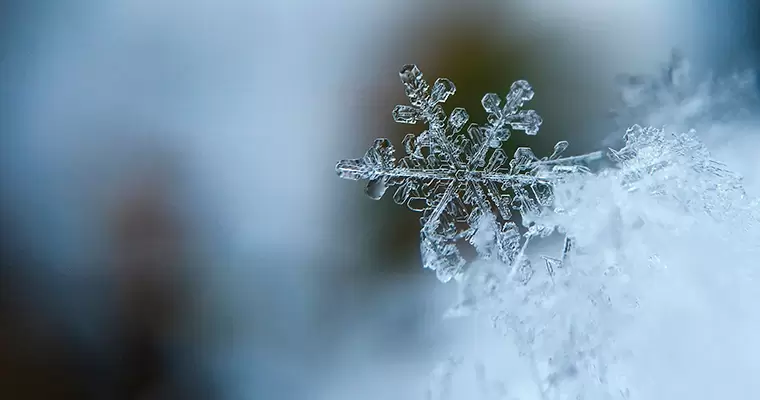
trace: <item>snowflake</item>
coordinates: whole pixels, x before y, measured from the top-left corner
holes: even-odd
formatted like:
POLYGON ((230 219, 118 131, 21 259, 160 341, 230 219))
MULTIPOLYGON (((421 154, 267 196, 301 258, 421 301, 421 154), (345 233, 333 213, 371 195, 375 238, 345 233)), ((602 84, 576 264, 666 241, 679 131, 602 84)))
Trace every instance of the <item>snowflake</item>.
MULTIPOLYGON (((389 188, 396 187, 393 197, 395 202, 421 213, 421 253, 424 267, 434 270, 442 282, 461 278, 466 263, 457 246, 462 241, 474 245, 481 259, 496 259, 511 266, 514 279, 527 282, 532 277, 532 269, 524 254, 530 238, 550 235, 555 228, 535 223, 535 219, 549 210, 553 202, 553 184, 569 174, 590 172, 584 164, 602 157, 600 152, 574 157, 560 157, 569 145, 566 141, 558 141, 551 156, 539 158, 527 147, 519 147, 510 160, 501 147, 514 131, 523 131, 528 135, 536 135, 542 122, 535 110, 522 110, 524 103, 532 99, 535 93, 527 81, 520 80, 513 83, 503 105, 500 95, 487 93, 480 102, 489 115, 484 125, 472 123, 462 132, 469 118, 465 108, 456 108, 447 116, 442 104, 457 90, 452 82, 444 78, 437 79, 431 88, 416 65, 405 65, 399 74, 410 104, 396 106, 392 112, 395 122, 407 124, 425 123, 428 128, 418 135, 408 134, 402 139, 406 155, 397 161, 392 143, 386 138, 378 138, 362 158, 337 162, 336 171, 342 179, 367 180, 366 194, 373 199, 380 199, 389 188), (523 234, 513 220, 513 211, 517 211, 527 230, 523 234)), ((547 269, 556 267, 561 260, 546 257, 547 269)), ((569 249, 570 239, 566 237, 565 250, 569 249)))

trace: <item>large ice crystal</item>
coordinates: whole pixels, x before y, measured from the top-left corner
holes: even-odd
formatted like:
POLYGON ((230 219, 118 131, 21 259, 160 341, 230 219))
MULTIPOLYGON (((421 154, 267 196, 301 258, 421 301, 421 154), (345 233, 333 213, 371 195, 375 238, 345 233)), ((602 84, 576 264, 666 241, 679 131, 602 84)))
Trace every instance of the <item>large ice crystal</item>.
POLYGON ((556 144, 551 156, 539 158, 527 147, 518 148, 511 159, 503 152, 502 143, 510 138, 513 131, 522 131, 529 135, 537 134, 542 121, 534 110, 522 110, 524 103, 532 99, 535 93, 527 81, 514 81, 504 101, 496 93, 488 93, 482 99, 482 105, 488 114, 487 123, 480 125, 472 123, 461 133, 469 117, 465 109, 456 107, 448 116, 442 105, 457 90, 452 82, 444 78, 437 79, 431 88, 416 65, 405 65, 399 74, 410 104, 396 106, 392 113, 396 122, 408 124, 424 123, 427 129, 417 135, 409 134, 402 140, 406 155, 397 161, 394 147, 388 139, 378 138, 362 158, 339 161, 335 170, 342 179, 367 180, 366 194, 373 199, 380 199, 389 187, 395 187, 394 201, 422 214, 421 253, 424 267, 435 270, 439 279, 444 282, 461 277, 466 263, 456 246, 460 241, 481 242, 476 248, 481 259, 496 259, 515 268, 514 272, 523 282, 532 278, 522 253, 532 237, 549 235, 554 229, 536 224, 535 220, 551 206, 553 201, 552 185, 569 173, 583 173, 589 170, 583 165, 602 156, 600 152, 574 157, 560 157, 569 145, 564 140, 556 144), (517 211, 528 232, 521 232, 513 221, 513 211, 517 211))

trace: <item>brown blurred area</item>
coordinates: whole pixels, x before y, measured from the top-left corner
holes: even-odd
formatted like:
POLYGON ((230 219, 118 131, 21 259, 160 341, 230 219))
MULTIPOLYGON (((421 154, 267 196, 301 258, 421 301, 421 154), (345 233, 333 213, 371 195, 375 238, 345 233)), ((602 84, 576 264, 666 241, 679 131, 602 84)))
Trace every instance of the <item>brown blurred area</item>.
POLYGON ((145 173, 136 185, 123 195, 121 204, 116 205, 113 218, 112 257, 113 278, 116 282, 116 296, 117 320, 115 326, 120 327, 122 349, 120 358, 125 365, 123 379, 125 398, 151 399, 168 398, 172 390, 164 346, 178 329, 189 304, 182 266, 187 264, 184 233, 181 221, 172 207, 169 189, 172 177, 167 169, 158 167, 145 173))
MULTIPOLYGON (((40 316, 29 312, 28 308, 18 305, 18 299, 23 297, 23 291, 17 289, 17 285, 22 282, 14 268, 21 264, 18 259, 10 260, 11 255, 4 251, 2 269, 0 274, 0 397, 11 399, 46 399, 53 398, 72 399, 87 398, 87 378, 82 371, 77 371, 75 363, 78 356, 70 344, 63 337, 49 334, 50 325, 40 316)), ((4 246, 9 246, 8 242, 4 240, 4 246)))
POLYGON ((34 289, 45 290, 34 276, 23 273, 23 269, 31 269, 30 260, 17 258, 18 253, 3 254, 0 300, 0 399, 128 399, 145 400, 199 398, 213 398, 201 376, 194 380, 177 377, 170 359, 173 343, 182 335, 179 331, 185 325, 192 306, 188 276, 188 228, 177 211, 175 195, 172 190, 178 179, 167 165, 160 160, 130 179, 107 206, 108 214, 101 217, 106 223, 106 257, 98 274, 87 279, 99 281, 87 288, 100 287, 99 295, 87 297, 84 301, 94 301, 105 307, 105 314, 99 319, 94 315, 85 315, 92 309, 85 304, 76 304, 85 319, 93 319, 97 335, 106 343, 105 347, 93 346, 75 335, 59 316, 51 315, 45 304, 35 304, 32 296, 48 297, 34 294, 34 289))

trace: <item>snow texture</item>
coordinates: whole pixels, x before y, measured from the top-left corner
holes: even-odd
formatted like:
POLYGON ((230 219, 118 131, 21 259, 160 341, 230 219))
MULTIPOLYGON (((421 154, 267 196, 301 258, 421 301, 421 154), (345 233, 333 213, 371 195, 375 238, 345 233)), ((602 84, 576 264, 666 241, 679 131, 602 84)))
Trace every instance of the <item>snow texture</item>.
MULTIPOLYGON (((757 358, 760 348, 752 338, 760 321, 752 304, 756 304, 757 260, 760 255, 760 209, 758 200, 748 195, 740 177, 714 158, 694 130, 683 132, 671 128, 633 125, 625 131, 622 148, 576 157, 560 157, 568 142, 559 142, 551 156, 538 159, 529 148, 519 148, 509 161, 500 146, 515 129, 536 135, 541 122, 535 111, 520 109, 534 94, 524 80, 513 84, 503 107, 497 95, 487 94, 482 102, 489 115, 487 125, 470 125, 466 134, 459 134, 467 119, 466 111, 458 107, 447 118, 441 105, 456 89, 448 79, 437 79, 431 91, 416 66, 406 66, 400 74, 412 106, 396 106, 393 118, 402 123, 426 122, 427 130, 403 139, 407 155, 396 163, 390 141, 379 138, 362 159, 340 161, 335 169, 342 178, 368 180, 367 195, 378 200, 388 187, 397 187, 393 200, 423 214, 421 235, 423 263, 445 282, 456 278, 461 297, 448 316, 474 315, 487 318, 512 343, 522 363, 521 374, 496 370, 496 374, 474 361, 475 376, 481 399, 613 399, 748 398, 760 388, 755 380, 738 380, 722 371, 741 368, 743 377, 760 373, 757 358), (532 239, 545 238, 548 244, 556 232, 565 239, 555 258, 526 251, 532 239), (479 257, 468 265, 457 250, 458 241, 467 241, 477 249, 479 257), (606 156, 614 167, 591 171, 588 162, 606 156), (524 227, 518 230, 511 212, 516 210, 524 227), (540 271, 531 266, 539 261, 546 266, 540 271)), ((457 395, 455 380, 469 360, 452 356, 435 370, 427 399, 473 398, 473 389, 457 395)), ((674 87, 662 89, 650 85, 650 100, 631 103, 632 116, 641 111, 638 106, 666 107, 660 100, 673 99, 674 87)), ((666 75, 671 83, 687 79, 670 69, 666 75)), ((689 110, 687 103, 675 106, 689 110)))

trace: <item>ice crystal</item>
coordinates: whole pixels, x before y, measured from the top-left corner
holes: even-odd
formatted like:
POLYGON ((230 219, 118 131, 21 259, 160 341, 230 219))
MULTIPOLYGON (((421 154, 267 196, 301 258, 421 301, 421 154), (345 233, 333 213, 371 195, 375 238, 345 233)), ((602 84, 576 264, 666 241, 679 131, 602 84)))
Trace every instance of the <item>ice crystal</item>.
POLYGON ((532 87, 524 79, 514 82, 504 100, 495 93, 486 93, 481 102, 488 115, 486 124, 472 123, 462 132, 469 118, 465 108, 454 108, 448 116, 442 105, 457 90, 452 82, 444 78, 437 79, 431 88, 416 65, 405 65, 399 74, 410 104, 396 106, 392 114, 395 122, 407 124, 424 123, 427 129, 417 135, 407 134, 402 141, 406 155, 399 160, 394 157, 395 150, 389 139, 378 138, 362 158, 337 162, 336 171, 341 178, 367 181, 366 194, 373 199, 380 199, 388 188, 396 187, 393 197, 395 202, 421 213, 421 253, 424 267, 434 270, 442 282, 461 278, 466 263, 457 246, 461 242, 475 243, 480 259, 496 259, 512 267, 515 278, 526 284, 532 277, 531 267, 523 255, 530 238, 549 235, 554 229, 533 222, 553 204, 553 184, 569 173, 583 173, 589 171, 583 164, 601 157, 601 152, 572 157, 560 157, 569 145, 566 141, 558 141, 551 156, 539 158, 527 147, 519 147, 510 160, 502 148, 502 143, 508 140, 514 131, 522 131, 528 135, 536 135, 542 122, 536 111, 521 109, 534 95, 532 87), (513 218, 513 210, 518 213, 528 232, 521 232, 513 218))

